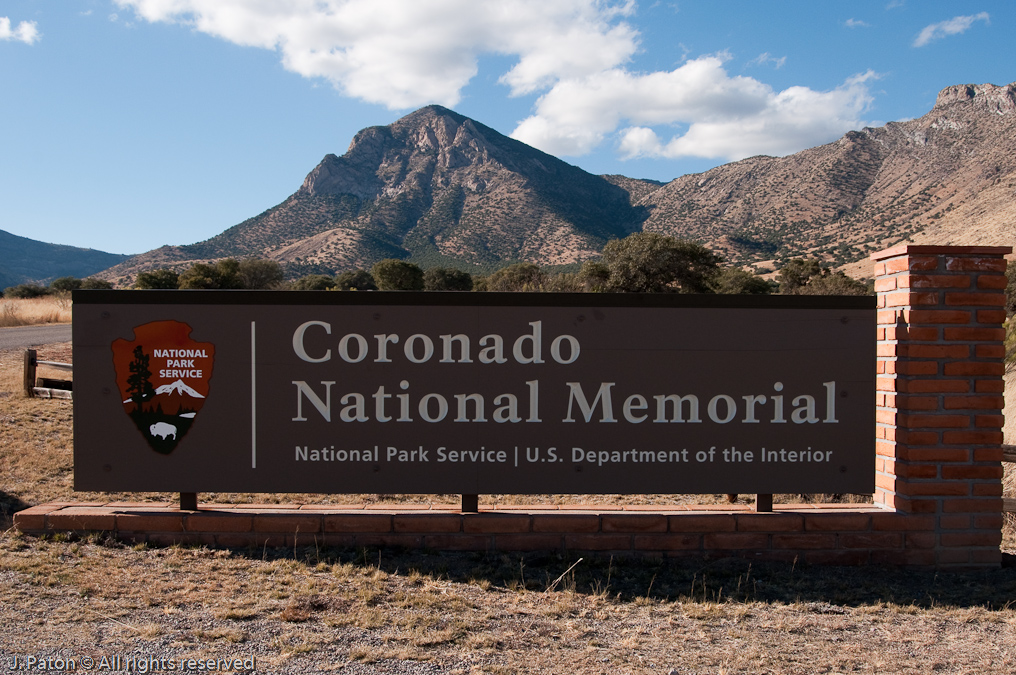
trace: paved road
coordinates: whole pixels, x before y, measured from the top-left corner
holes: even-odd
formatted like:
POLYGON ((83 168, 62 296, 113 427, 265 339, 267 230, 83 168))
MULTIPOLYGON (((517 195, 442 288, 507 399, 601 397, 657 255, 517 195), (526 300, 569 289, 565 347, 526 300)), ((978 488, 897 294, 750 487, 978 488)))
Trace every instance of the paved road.
POLYGON ((71 341, 72 332, 70 324, 57 324, 53 325, 0 328, 0 350, 22 349, 36 346, 71 341))

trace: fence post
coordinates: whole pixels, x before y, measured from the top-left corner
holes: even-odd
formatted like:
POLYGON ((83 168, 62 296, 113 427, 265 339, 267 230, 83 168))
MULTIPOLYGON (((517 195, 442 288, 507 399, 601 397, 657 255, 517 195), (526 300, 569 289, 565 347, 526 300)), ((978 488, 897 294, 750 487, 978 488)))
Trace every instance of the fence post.
POLYGON ((875 289, 878 295, 878 346, 876 416, 876 504, 902 513, 933 515, 934 530, 906 535, 906 552, 908 562, 940 566, 997 566, 1001 563, 1002 491, 1002 417, 1004 382, 1005 256, 1012 247, 969 247, 900 245, 872 255, 875 265, 875 289))
POLYGON ((24 389, 26 396, 30 398, 34 396, 34 389, 36 381, 37 365, 37 352, 33 349, 27 349, 24 354, 24 389))

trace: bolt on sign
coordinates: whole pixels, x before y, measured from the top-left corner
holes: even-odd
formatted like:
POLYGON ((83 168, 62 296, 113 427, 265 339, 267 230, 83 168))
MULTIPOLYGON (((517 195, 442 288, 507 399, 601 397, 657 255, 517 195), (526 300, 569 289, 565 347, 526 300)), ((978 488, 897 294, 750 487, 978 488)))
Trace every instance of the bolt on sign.
POLYGON ((874 298, 650 295, 228 291, 74 291, 73 302, 75 489, 112 491, 386 493, 866 493, 874 490, 875 312, 874 298))

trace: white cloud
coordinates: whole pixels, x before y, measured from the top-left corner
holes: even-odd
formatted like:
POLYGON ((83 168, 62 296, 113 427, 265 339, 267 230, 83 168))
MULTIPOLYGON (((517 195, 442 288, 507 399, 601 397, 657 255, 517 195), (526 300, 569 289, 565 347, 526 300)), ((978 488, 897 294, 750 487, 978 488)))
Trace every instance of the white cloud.
POLYGON ((927 26, 922 30, 914 41, 912 46, 917 47, 924 46, 933 41, 951 35, 960 34, 966 31, 977 21, 991 22, 988 12, 981 12, 975 15, 958 16, 951 19, 927 26))
POLYGON ((851 18, 845 21, 844 24, 845 26, 850 28, 863 27, 868 27, 871 25, 864 21, 851 18))
POLYGON ((783 155, 833 140, 852 128, 864 126, 860 116, 872 100, 866 83, 877 76, 870 72, 852 77, 834 90, 822 92, 798 86, 779 92, 750 77, 730 77, 722 64, 730 57, 722 53, 693 60, 670 72, 638 74, 616 69, 580 79, 561 81, 539 100, 536 113, 519 124, 512 136, 553 154, 580 155, 589 152, 620 128, 619 150, 624 157, 698 157, 734 160, 757 154, 783 155), (662 141, 653 125, 687 125, 687 131, 662 141))
POLYGON ((634 0, 616 3, 605 0, 507 0, 499 1, 451 0, 243 0, 115 0, 149 22, 175 22, 240 45, 277 50, 286 68, 307 77, 323 77, 349 96, 399 109, 435 102, 455 106, 463 88, 476 73, 479 54, 492 53, 518 56, 517 64, 500 79, 517 96, 549 87, 562 78, 582 77, 625 63, 637 49, 637 32, 621 19, 634 11, 634 0))
POLYGON ((769 52, 765 52, 749 62, 748 65, 757 65, 761 66, 771 62, 777 70, 785 65, 787 58, 786 56, 780 57, 773 57, 769 52))
POLYGON ((29 45, 33 44, 41 38, 36 22, 32 21, 21 21, 16 27, 12 29, 12 24, 9 17, 0 17, 0 40, 7 41, 18 41, 29 45))

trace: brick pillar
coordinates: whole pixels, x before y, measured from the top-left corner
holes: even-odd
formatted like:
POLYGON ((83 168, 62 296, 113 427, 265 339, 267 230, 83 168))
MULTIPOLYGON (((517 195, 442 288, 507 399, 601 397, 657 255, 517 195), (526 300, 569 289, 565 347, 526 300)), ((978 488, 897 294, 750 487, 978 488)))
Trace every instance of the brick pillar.
POLYGON ((878 295, 878 335, 875 504, 901 513, 934 515, 935 529, 906 546, 923 549, 936 566, 997 566, 1001 563, 1002 489, 1003 364, 1005 259, 1012 247, 969 247, 900 245, 875 254, 875 289, 878 295))

